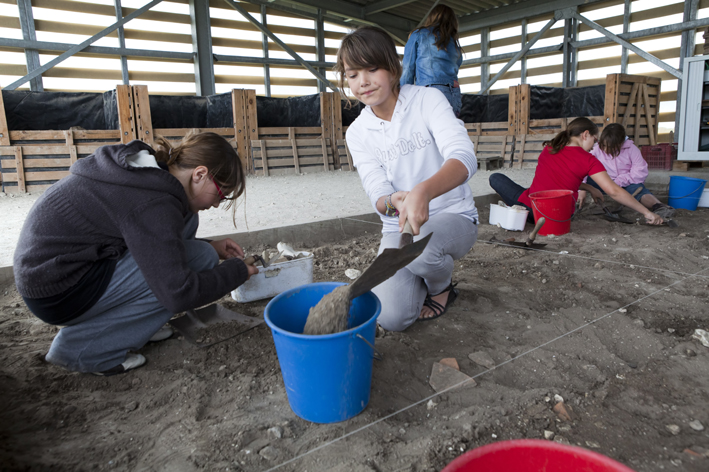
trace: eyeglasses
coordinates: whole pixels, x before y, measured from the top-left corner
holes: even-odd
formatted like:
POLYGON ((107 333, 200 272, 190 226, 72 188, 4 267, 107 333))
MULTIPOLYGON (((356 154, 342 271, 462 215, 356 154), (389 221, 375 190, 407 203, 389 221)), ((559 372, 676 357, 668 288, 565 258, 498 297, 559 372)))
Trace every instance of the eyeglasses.
POLYGON ((210 177, 218 191, 219 196, 220 198, 220 202, 225 200, 226 198, 220 187, 217 183, 213 176, 210 173, 209 175, 210 177))

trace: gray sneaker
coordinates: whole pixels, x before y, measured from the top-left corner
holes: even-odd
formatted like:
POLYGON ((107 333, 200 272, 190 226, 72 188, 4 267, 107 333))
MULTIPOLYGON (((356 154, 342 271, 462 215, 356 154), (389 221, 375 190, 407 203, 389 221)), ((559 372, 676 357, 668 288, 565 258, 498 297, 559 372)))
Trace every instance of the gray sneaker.
POLYGON ((676 212, 675 208, 663 203, 659 203, 654 205, 651 209, 652 212, 664 218, 672 218, 676 212))

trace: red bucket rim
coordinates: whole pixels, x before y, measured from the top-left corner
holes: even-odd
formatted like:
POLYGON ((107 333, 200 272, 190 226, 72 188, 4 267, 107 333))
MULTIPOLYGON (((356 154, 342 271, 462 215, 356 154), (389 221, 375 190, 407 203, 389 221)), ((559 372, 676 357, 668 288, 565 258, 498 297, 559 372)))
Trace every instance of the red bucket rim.
POLYGON ((570 190, 565 190, 560 189, 556 190, 551 190, 539 191, 529 194, 530 199, 540 199, 559 198, 567 196, 573 196, 574 192, 570 190))
POLYGON ((617 472, 636 472, 628 467, 602 454, 580 447, 556 443, 551 441, 536 439, 519 439, 513 440, 500 441, 473 449, 460 456, 446 466, 442 472, 464 470, 459 468, 480 457, 496 453, 502 453, 511 449, 543 450, 571 455, 580 456, 595 461, 598 465, 613 469, 617 472))

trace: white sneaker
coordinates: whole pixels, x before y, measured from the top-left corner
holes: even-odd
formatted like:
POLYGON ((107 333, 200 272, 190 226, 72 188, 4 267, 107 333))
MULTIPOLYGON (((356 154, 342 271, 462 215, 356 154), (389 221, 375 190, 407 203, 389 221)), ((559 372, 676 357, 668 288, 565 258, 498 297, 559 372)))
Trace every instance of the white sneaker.
POLYGON ((169 338, 173 336, 174 332, 169 325, 165 325, 159 329, 149 340, 149 342, 157 342, 162 341, 169 338))
POLYGON ((110 376, 120 374, 133 369, 140 367, 146 363, 146 359, 143 355, 129 352, 126 357, 123 363, 122 363, 117 366, 102 372, 93 372, 94 375, 105 376, 110 376))

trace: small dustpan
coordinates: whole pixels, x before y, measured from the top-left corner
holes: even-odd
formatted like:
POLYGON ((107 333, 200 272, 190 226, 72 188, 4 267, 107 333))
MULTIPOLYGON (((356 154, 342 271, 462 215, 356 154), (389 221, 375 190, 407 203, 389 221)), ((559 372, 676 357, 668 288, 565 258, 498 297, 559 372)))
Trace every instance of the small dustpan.
POLYGON ((191 343, 201 347, 207 347, 234 337, 243 333, 263 323, 263 319, 248 316, 235 312, 215 303, 206 307, 194 310, 189 310, 181 317, 170 320, 169 324, 181 334, 191 343))

